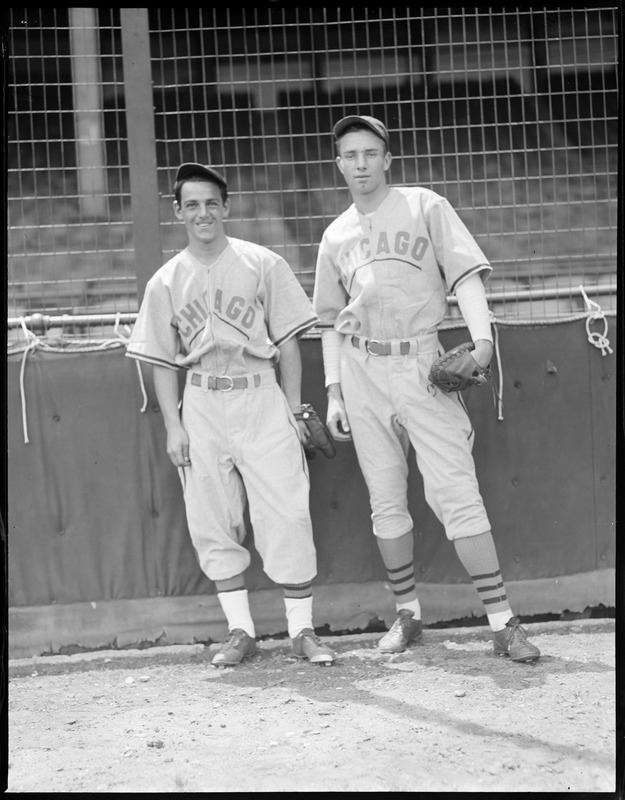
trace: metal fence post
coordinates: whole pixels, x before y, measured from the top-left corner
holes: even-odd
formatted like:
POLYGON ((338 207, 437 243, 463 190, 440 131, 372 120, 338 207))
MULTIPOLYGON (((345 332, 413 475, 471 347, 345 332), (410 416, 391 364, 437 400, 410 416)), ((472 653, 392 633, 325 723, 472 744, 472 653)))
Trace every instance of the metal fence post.
POLYGON ((102 83, 97 21, 97 8, 70 8, 69 13, 72 55, 73 87, 76 121, 77 174, 81 209, 87 218, 104 218, 107 210, 107 194, 102 111, 102 83))
POLYGON ((147 281, 163 262, 160 225, 154 116, 153 87, 150 58, 148 8, 121 8, 121 22, 128 152, 132 215, 133 221, 138 304, 142 299, 147 281))

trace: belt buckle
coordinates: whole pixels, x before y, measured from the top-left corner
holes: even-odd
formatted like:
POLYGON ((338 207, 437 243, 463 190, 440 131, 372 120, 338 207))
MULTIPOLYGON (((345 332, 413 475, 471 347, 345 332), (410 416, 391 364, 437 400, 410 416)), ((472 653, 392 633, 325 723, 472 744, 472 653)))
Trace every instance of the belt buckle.
POLYGON ((370 349, 370 344, 379 345, 382 343, 378 340, 372 339, 366 339, 365 342, 365 349, 368 354, 375 356, 379 356, 380 354, 379 352, 375 352, 370 349))
POLYGON ((230 383, 230 385, 223 388, 218 387, 218 391, 228 392, 233 390, 234 386, 234 381, 233 377, 229 376, 221 376, 217 379, 220 380, 228 380, 230 383))

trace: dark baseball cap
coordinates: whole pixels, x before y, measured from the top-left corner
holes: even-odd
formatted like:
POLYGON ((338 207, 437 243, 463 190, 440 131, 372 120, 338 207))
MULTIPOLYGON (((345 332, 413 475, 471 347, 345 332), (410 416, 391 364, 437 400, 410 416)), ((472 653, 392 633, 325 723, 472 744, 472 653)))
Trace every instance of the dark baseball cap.
POLYGON ((336 123, 333 129, 334 136, 338 139, 349 126, 355 124, 362 124, 385 142, 388 148, 390 141, 389 133, 385 125, 379 120, 373 117, 364 115, 351 115, 343 118, 336 123))
POLYGON ((198 163, 187 162, 182 164, 178 169, 175 180, 177 182, 184 179, 197 176, 206 178, 217 183, 227 189, 227 183, 225 178, 211 167, 202 165, 198 163))

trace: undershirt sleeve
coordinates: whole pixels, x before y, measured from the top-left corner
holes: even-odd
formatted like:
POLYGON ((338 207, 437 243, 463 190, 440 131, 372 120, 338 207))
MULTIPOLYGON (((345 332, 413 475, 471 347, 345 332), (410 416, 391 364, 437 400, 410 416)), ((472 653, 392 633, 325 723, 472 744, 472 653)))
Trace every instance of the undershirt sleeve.
POLYGON ((493 342, 489 312, 484 285, 482 279, 479 274, 472 274, 463 281, 456 287, 455 292, 459 307, 470 334, 473 342, 483 339, 493 342))
POLYGON ((340 351, 344 335, 333 329, 328 329, 321 332, 322 352, 326 387, 331 384, 340 382, 340 351))

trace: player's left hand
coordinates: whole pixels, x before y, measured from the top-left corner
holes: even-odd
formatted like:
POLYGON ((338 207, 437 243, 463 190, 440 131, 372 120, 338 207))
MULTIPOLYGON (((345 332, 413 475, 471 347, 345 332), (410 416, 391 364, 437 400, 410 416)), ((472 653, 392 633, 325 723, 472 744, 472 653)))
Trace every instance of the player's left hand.
POLYGON ((473 386, 483 385, 491 379, 490 366, 483 368, 477 361, 473 355, 475 348, 474 343, 467 341, 450 349, 435 359, 431 366, 428 377, 428 392, 430 386, 441 390, 446 393, 453 392, 461 392, 473 386))
POLYGON ((305 453, 307 458, 312 460, 315 456, 318 449, 328 458, 333 458, 335 454, 335 450, 330 432, 318 416, 312 405, 308 404, 302 404, 299 411, 294 413, 300 429, 300 437, 302 441, 305 453), (305 435, 306 439, 302 438, 302 432, 301 427, 303 423, 307 430, 305 435))
POLYGON ((303 420, 297 420, 298 427, 300 439, 303 445, 307 445, 310 441, 310 432, 306 424, 303 420))
POLYGON ((483 369, 487 368, 491 361, 493 353, 493 343, 488 340, 483 339, 479 339, 474 342, 475 347, 472 353, 474 359, 483 369))

